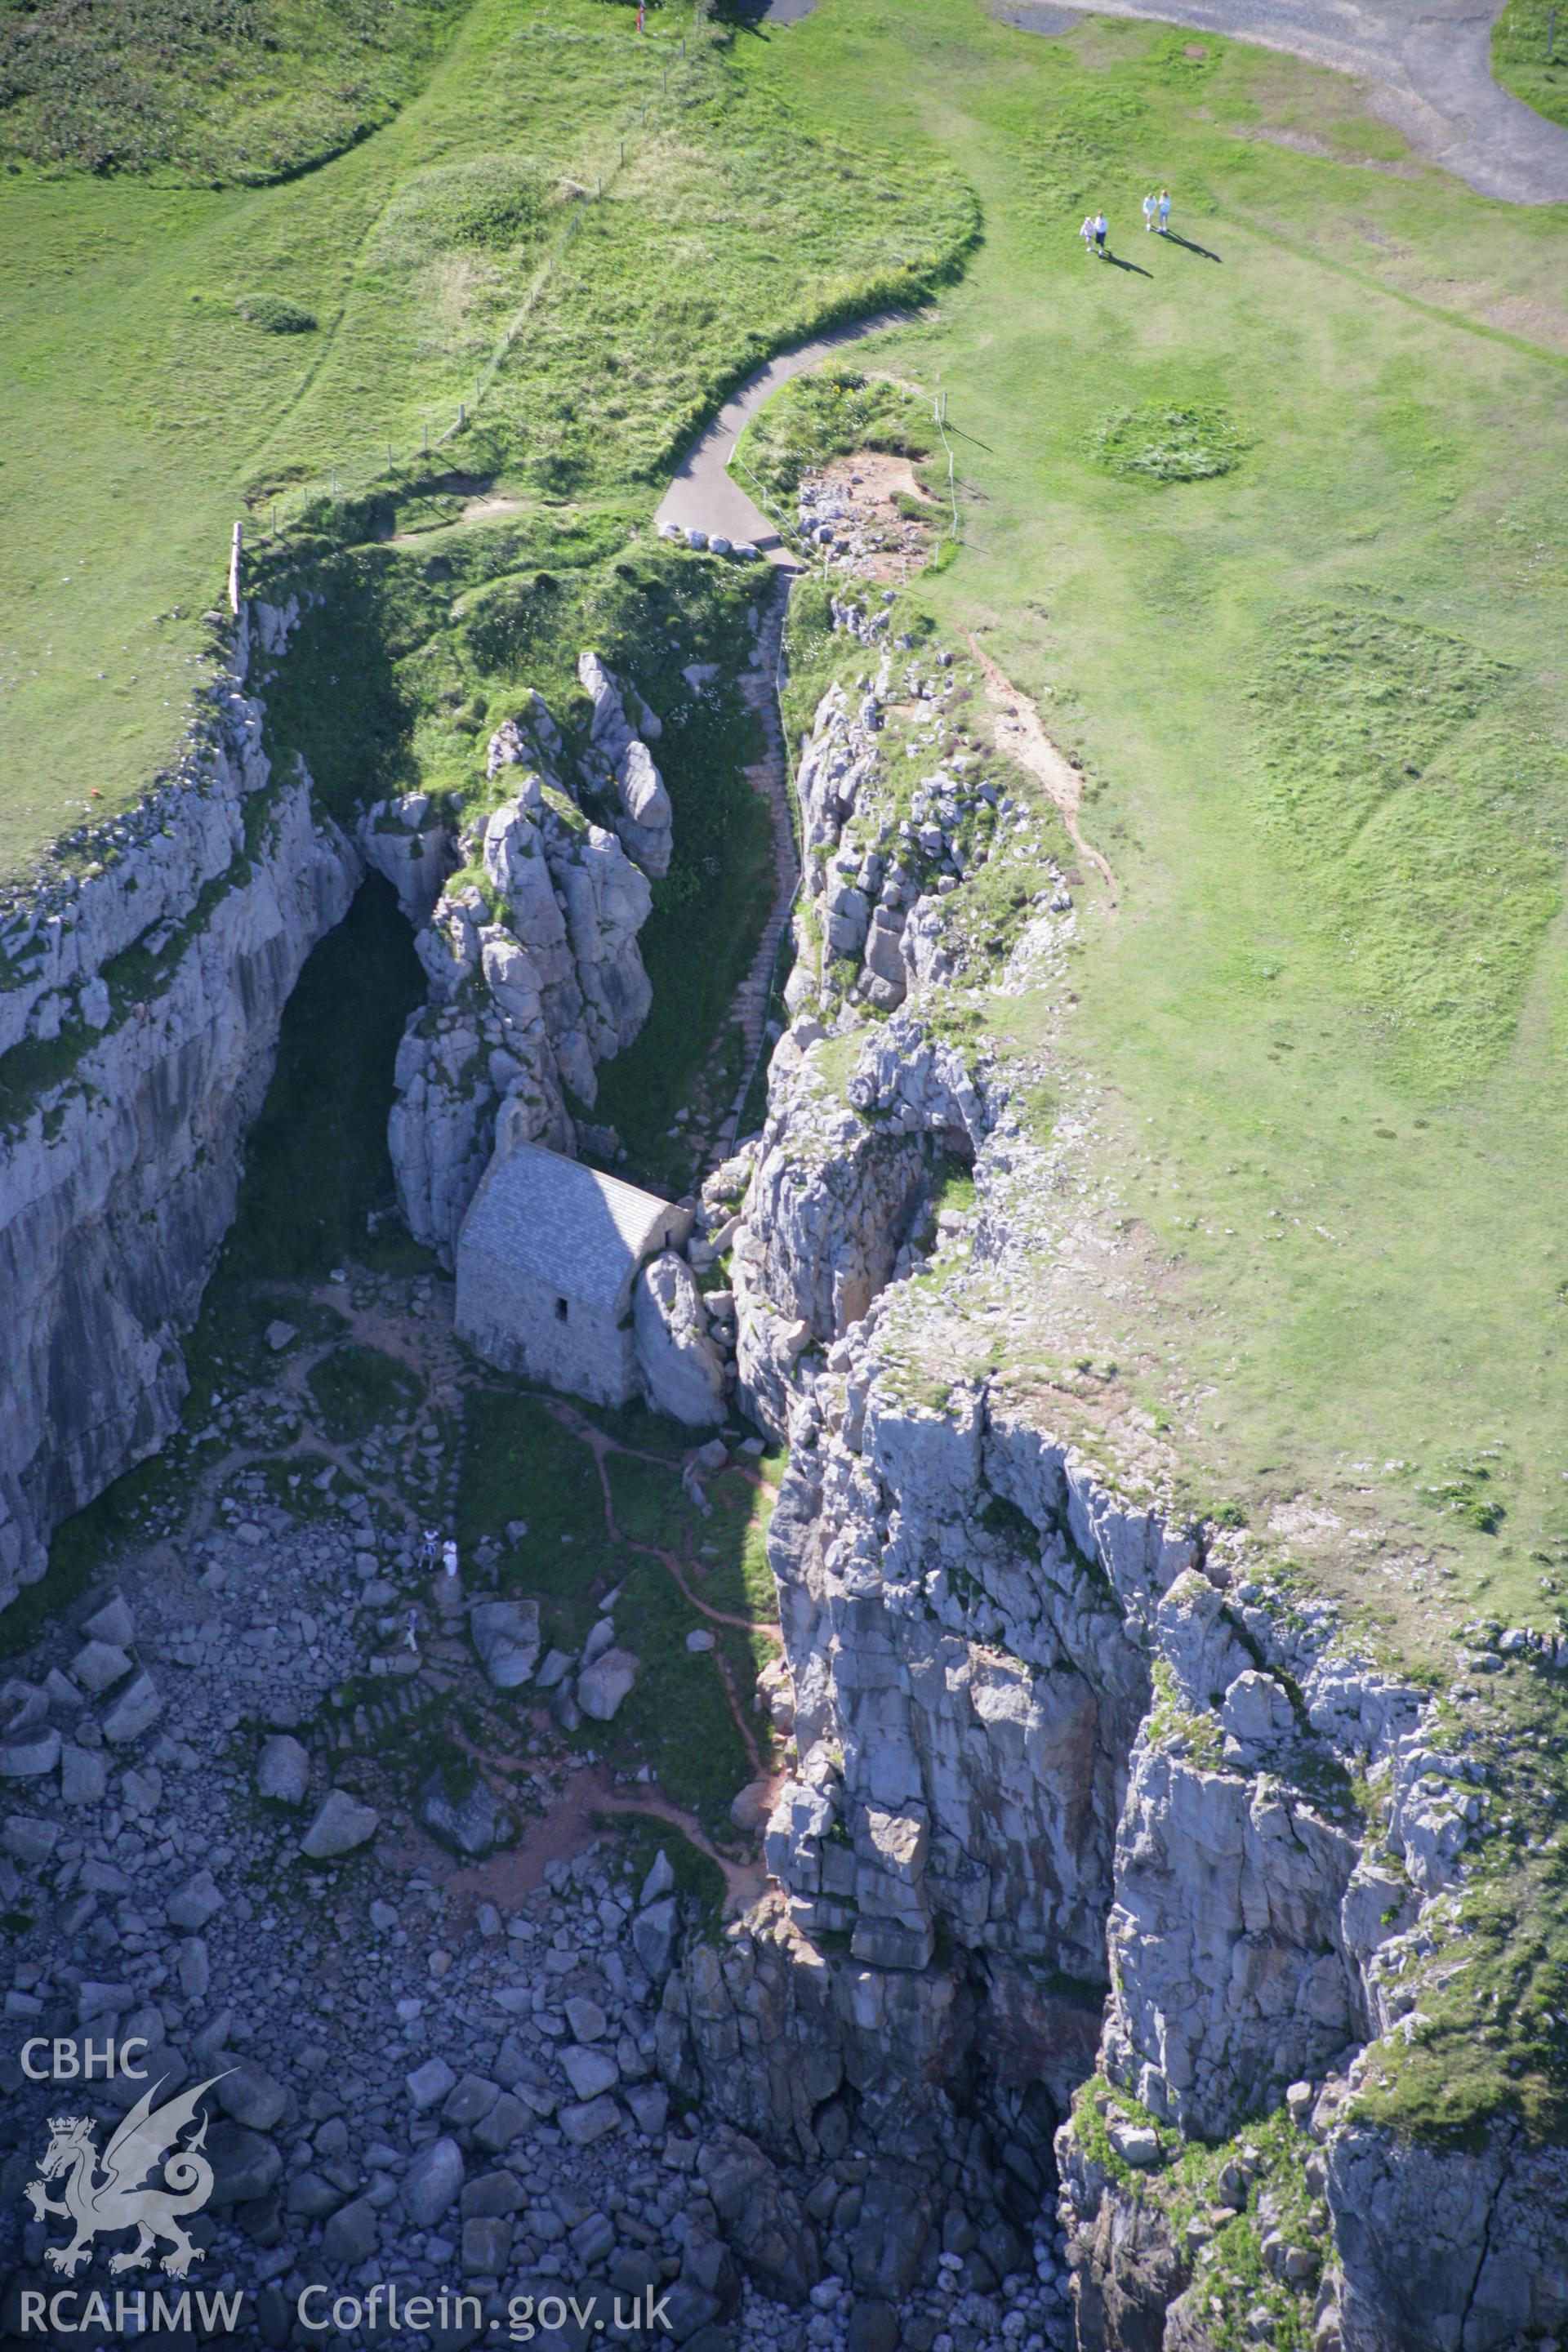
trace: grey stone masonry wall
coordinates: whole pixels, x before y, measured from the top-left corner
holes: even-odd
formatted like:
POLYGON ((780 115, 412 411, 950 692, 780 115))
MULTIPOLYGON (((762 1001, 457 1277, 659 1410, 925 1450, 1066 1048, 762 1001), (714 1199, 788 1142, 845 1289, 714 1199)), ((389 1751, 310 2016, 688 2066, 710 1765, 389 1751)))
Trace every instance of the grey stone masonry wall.
POLYGON ((456 1324, 460 1336, 497 1367, 598 1402, 620 1406, 638 1392, 631 1302, 632 1281, 647 1258, 686 1234, 690 1213, 607 1175, 523 1140, 506 1150, 504 1137, 465 1219, 456 1252, 456 1324))

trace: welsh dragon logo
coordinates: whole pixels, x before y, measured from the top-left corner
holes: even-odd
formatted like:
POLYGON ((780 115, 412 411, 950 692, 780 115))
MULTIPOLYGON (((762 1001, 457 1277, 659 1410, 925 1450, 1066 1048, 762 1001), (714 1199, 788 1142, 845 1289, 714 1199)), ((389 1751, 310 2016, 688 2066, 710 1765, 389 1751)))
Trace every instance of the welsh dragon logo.
POLYGON ((213 2077, 149 2112, 162 2081, 152 2083, 115 2131, 100 2157, 96 2143, 97 2125, 90 2117, 52 2116, 50 2140, 36 2179, 24 2189, 36 2219, 58 2216, 73 2224, 71 2243, 45 2251, 45 2262, 69 2278, 89 2255, 96 2237, 135 2229, 136 2243, 109 2260, 111 2274, 148 2266, 155 2242, 167 2241, 172 2248, 160 2263, 164 2272, 181 2280, 204 2253, 182 2227, 184 2217, 203 2208, 215 2185, 212 2167, 203 2151, 207 2116, 182 2147, 178 2137, 195 2119, 202 2096, 220 2077, 213 2077), (48 2196, 47 2183, 63 2179, 63 2193, 58 2200, 48 2196), (163 2186, 146 2186, 149 2174, 162 2170, 163 2186))

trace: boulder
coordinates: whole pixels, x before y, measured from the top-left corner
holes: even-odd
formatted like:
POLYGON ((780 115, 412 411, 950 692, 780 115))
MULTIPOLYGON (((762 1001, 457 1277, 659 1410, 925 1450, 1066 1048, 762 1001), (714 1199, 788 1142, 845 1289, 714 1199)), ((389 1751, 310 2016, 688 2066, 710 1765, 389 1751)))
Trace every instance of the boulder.
POLYGON ((216 2207, 246 2204, 266 2196, 284 2168, 281 2152, 268 2137, 226 2118, 216 2123, 206 2134, 204 2151, 213 2168, 214 2183, 210 2202, 216 2207))
POLYGON ((519 1687, 531 1677, 539 1656, 541 1644, 539 1603, 533 1599, 490 1601, 475 1604, 469 1613, 469 1627, 474 1647, 489 1681, 496 1689, 510 1690, 519 1687))
POLYGON ((271 2132, 283 2119, 289 2105, 289 2093, 253 2061, 242 2060, 218 2079, 215 2093, 219 2105, 233 2121, 254 2131, 271 2132))
POLYGON ((698 1286, 687 1264, 667 1250, 640 1269, 634 1286, 633 1316, 636 1355, 649 1405, 692 1427, 707 1427, 721 1418, 724 1409, 723 1360, 707 1334, 707 1320, 698 1286))
POLYGON ((576 1698, 581 1713, 604 1723, 613 1719, 634 1684, 639 1663, 633 1653, 612 1646, 583 1671, 577 1682, 576 1698))
POLYGON ((166 1906, 170 1923, 183 1934, 195 1934, 224 1906, 225 1898, 210 1870, 205 1868, 195 1874, 170 1897, 166 1906))
POLYGON ((434 2055, 405 2077, 405 2084, 411 2103, 416 2113, 422 2113, 444 2102, 456 2087, 457 2079, 447 2061, 434 2055))
POLYGON ((334 1859, 354 1850, 374 1837, 379 1826, 379 1814, 342 1789, 332 1789, 324 1799, 301 1842, 301 1851, 311 1860, 334 1859))
POLYGON ((614 2088, 619 2081, 619 2067, 614 2056, 601 2048, 568 2044, 560 2053, 560 2063, 578 2102, 587 2102, 614 2088))
POLYGON ((132 1661, 125 1650, 117 1644, 90 1639, 73 1657, 70 1663, 71 1676, 89 1693, 96 1695, 110 1687, 131 1671, 132 1661))
POLYGON ((481 2216, 465 2220, 462 2226, 461 2265, 465 2276, 499 2278, 507 2269, 510 2259, 513 2228, 510 2219, 503 2216, 481 2216))
POLYGON ((60 1752, 60 1794, 65 1804, 91 1805, 101 1802, 107 1789, 108 1763, 101 1751, 66 1745, 60 1752))
POLYGON ((415 1804, 418 1820, 443 1845, 458 1853, 478 1857, 513 1842, 519 1833, 519 1822, 476 1773, 467 1786, 456 1789, 446 1771, 437 1765, 421 1786, 415 1804))
POLYGON ((162 1697, 149 1675, 143 1670, 121 1689, 103 1717, 101 1727, 105 1738, 113 1745, 128 1743, 148 1729, 162 1711, 162 1697))
POLYGON ((81 1629, 88 1640, 102 1642, 124 1649, 134 1642, 135 1631, 133 1616, 122 1596, 115 1594, 86 1621, 81 1629))
POLYGON ((365 2262, 376 2252, 379 2242, 379 2230, 376 2212, 367 2199, 360 2198, 342 2207, 328 2219, 323 2229, 321 2251, 324 2261, 353 2266, 365 2262))
POLYGON ((300 1741, 287 1735, 278 1735, 265 1740, 258 1763, 256 1780, 258 1793, 264 1799, 295 1807, 304 1801, 309 1787, 310 1769, 309 1753, 300 1741))
POLYGON ((443 2219, 457 2199, 463 2181, 464 2165, 461 2150, 454 2139, 443 2135, 422 2147, 414 2157, 404 2180, 401 2198, 407 2218, 417 2228, 429 2230, 443 2219))
POLYGON ((62 1744, 59 1731, 53 1727, 41 1726, 0 1743, 0 1777, 15 1780, 41 1778, 53 1770, 60 1759, 62 1744))
POLYGON ((613 2097, 602 2094, 588 2101, 563 2105, 557 2112, 556 2122, 567 2142, 574 2147, 584 2147, 618 2128, 622 2121, 621 2112, 613 2097))
POLYGON ((29 1815, 11 1815, 5 1820, 0 1841, 5 1852, 26 1867, 37 1866, 47 1860, 58 1840, 59 1824, 29 1815))
POLYGON ((676 1900, 668 1895, 639 1912, 633 1925, 633 1942, 637 1956, 651 1981, 658 1984, 668 1974, 679 1932, 679 1918, 676 1900))

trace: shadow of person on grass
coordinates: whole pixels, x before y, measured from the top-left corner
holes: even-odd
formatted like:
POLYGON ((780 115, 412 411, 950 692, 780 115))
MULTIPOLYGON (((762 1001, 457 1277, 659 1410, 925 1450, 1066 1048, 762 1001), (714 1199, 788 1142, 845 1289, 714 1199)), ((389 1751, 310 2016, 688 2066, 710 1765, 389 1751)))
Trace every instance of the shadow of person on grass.
POLYGON ((1166 243, 1180 247, 1194 255, 1223 266, 1222 257, 1173 231, 1168 230, 1164 232, 1166 243))
POLYGON ((1106 248, 1101 257, 1116 268, 1152 278, 1153 273, 1129 260, 1106 248))

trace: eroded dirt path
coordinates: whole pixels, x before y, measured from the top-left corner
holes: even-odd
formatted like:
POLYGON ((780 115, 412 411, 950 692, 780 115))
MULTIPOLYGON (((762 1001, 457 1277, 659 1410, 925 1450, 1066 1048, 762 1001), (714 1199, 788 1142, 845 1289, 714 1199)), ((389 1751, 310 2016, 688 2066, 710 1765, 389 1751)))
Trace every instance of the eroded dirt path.
MULTIPOLYGON (((616 1517, 606 1466, 607 1455, 616 1452, 637 1459, 655 1460, 658 1457, 635 1454, 565 1411, 558 1416, 590 1445, 599 1478, 606 1530, 613 1542, 629 1552, 656 1559, 666 1570, 689 1604, 711 1621, 749 1633, 759 1629, 757 1620, 713 1608, 692 1591, 678 1556, 664 1548, 629 1538, 620 1528, 616 1517)), ((709 1654, 721 1679, 731 1716, 758 1777, 764 1773, 764 1762, 752 1730, 746 1718, 727 1660, 717 1647, 709 1654)), ((777 1627, 764 1623, 760 1629, 777 1633, 777 1627)))
MULTIPOLYGON (((616 1789, 601 1766, 579 1767, 543 1813, 531 1818, 518 1843, 476 1863, 460 1864, 435 1844, 419 1852, 422 1864, 440 1877, 444 1892, 466 1918, 485 1901, 504 1912, 514 1910, 542 1885, 549 1863, 568 1860, 595 1836, 605 1816, 639 1817, 665 1822, 720 1869, 725 1881, 724 1916, 736 1916, 762 1895, 767 1877, 760 1859, 739 1862, 717 1850, 697 1819, 653 1790, 633 1796, 616 1789)), ((507 1760, 472 1751, 477 1762, 503 1770, 507 1760)))
POLYGON ((989 701, 995 715, 994 731, 997 746, 1037 778, 1057 807, 1077 850, 1103 877, 1113 910, 1120 903, 1120 885, 1106 857, 1085 838, 1079 822, 1084 781, 1081 773, 1053 743, 1045 730, 1035 704, 1016 689, 971 632, 969 644, 983 670, 989 701))

